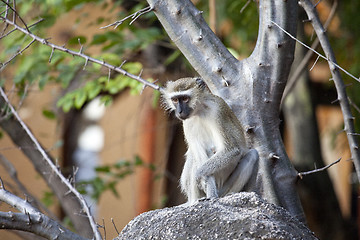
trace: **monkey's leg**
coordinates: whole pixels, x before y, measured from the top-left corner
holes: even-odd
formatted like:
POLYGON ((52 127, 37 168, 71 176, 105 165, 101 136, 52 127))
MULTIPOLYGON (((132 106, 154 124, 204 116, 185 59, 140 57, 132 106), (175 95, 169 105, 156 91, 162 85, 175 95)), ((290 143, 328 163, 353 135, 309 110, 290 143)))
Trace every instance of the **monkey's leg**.
POLYGON ((216 177, 212 176, 208 178, 206 185, 206 197, 209 198, 217 198, 218 196, 218 194, 216 184, 215 178, 216 177))
POLYGON ((205 193, 207 198, 213 198, 219 196, 218 191, 218 187, 223 186, 224 182, 228 179, 230 175, 238 165, 241 156, 241 152, 237 149, 234 149, 229 151, 220 151, 218 152, 200 166, 196 173, 196 183, 199 189, 205 193))
POLYGON ((257 150, 253 149, 250 149, 243 157, 239 162, 238 164, 227 180, 225 181, 224 185, 220 188, 218 192, 219 196, 223 196, 231 192, 239 192, 243 189, 245 185, 249 180, 254 173, 255 175, 258 167, 258 163, 259 157, 257 150))

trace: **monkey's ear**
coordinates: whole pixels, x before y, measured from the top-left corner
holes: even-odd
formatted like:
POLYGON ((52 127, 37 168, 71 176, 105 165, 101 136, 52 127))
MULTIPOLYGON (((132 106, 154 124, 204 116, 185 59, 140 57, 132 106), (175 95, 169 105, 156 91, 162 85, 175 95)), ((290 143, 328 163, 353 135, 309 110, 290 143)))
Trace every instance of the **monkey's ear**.
POLYGON ((201 88, 199 89, 203 89, 207 88, 207 86, 203 79, 202 79, 198 77, 197 77, 195 81, 196 81, 196 84, 201 88))

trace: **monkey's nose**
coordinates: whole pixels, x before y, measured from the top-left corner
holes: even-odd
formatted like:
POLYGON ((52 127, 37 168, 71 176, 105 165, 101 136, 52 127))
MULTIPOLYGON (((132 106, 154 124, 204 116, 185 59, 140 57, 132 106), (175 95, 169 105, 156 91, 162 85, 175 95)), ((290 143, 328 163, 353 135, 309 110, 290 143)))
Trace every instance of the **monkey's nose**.
POLYGON ((176 115, 176 117, 180 119, 180 120, 184 120, 188 118, 189 116, 189 114, 183 111, 179 112, 177 112, 176 115))

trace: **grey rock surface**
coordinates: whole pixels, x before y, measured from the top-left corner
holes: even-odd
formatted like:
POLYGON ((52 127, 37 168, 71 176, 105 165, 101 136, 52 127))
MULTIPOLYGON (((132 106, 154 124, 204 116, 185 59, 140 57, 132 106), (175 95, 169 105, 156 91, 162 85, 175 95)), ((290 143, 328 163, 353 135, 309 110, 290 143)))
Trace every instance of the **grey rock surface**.
POLYGON ((116 239, 307 239, 305 240, 317 239, 311 231, 302 223, 292 216, 284 209, 269 203, 261 198, 255 193, 249 193, 243 192, 230 195, 217 199, 210 199, 202 200, 193 205, 187 207, 182 205, 170 208, 166 208, 147 212, 135 217, 122 231, 116 239))

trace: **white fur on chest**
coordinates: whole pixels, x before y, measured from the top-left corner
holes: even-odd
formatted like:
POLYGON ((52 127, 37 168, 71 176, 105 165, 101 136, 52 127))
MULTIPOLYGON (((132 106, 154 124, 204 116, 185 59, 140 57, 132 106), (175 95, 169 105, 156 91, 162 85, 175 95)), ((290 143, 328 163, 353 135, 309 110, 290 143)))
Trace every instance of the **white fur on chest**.
POLYGON ((211 156, 217 152, 221 151, 224 147, 224 142, 223 138, 219 133, 218 127, 215 121, 211 118, 202 118, 198 116, 194 116, 184 121, 183 125, 184 129, 185 137, 188 142, 188 154, 191 154, 194 160, 199 163, 208 160, 211 156))

